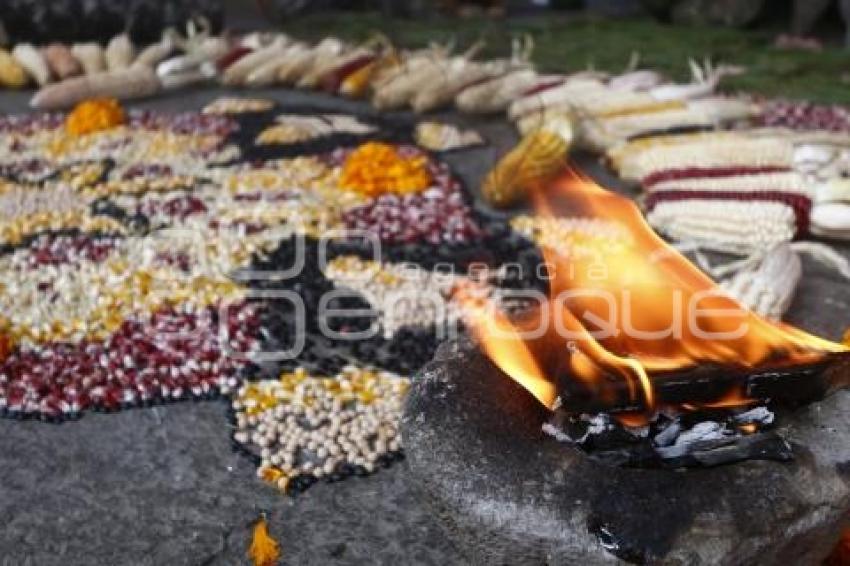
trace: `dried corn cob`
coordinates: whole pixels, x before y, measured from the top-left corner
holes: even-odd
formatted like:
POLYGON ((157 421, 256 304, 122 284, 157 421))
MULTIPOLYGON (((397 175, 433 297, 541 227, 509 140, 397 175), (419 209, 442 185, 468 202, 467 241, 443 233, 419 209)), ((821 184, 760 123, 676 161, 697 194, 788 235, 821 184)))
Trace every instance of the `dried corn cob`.
POLYGON ((281 54, 265 62, 249 73, 244 82, 245 86, 254 87, 259 87, 273 85, 278 79, 280 69, 295 58, 309 51, 309 47, 303 43, 294 43, 287 46, 281 54))
POLYGON ((293 84, 298 82, 313 66, 318 61, 338 56, 345 48, 345 45, 339 40, 335 38, 326 38, 318 44, 312 49, 304 53, 295 55, 291 61, 280 68, 278 72, 278 81, 283 84, 293 84))
POLYGON ((30 103, 32 107, 45 110, 66 108, 84 100, 91 98, 109 97, 124 100, 149 96, 160 90, 161 84, 155 72, 151 68, 141 66, 123 70, 73 78, 62 82, 42 88, 34 97, 30 103))
POLYGON ((108 43, 105 54, 108 71, 116 71, 129 68, 135 57, 135 48, 127 34, 121 34, 116 36, 108 43))
POLYGON ((40 51, 30 44, 18 44, 13 51, 13 55, 17 62, 25 69, 28 74, 39 86, 43 86, 49 83, 51 79, 50 69, 40 51))
POLYGON ((622 174, 622 169, 626 168, 643 153, 658 147, 673 146, 685 146, 690 144, 739 141, 743 137, 758 137, 760 132, 756 130, 749 130, 745 132, 718 131, 689 133, 685 134, 652 136, 621 143, 608 149, 607 156, 614 169, 622 174))
POLYGON ((85 73, 89 75, 101 72, 106 69, 106 63, 104 50, 98 43, 86 43, 84 44, 75 44, 71 49, 72 53, 80 63, 85 73))
POLYGON ((600 80, 595 78, 579 77, 567 77, 562 83, 555 87, 532 93, 513 102, 509 108, 508 115, 512 120, 516 120, 527 114, 543 111, 550 108, 573 109, 573 103, 578 97, 582 97, 587 93, 600 93, 605 91, 605 84, 600 80))
POLYGON ((369 64, 352 73, 344 79, 338 92, 343 95, 357 98, 366 96, 374 82, 379 81, 384 76, 401 65, 401 60, 398 54, 394 50, 390 50, 369 64))
POLYGON ((170 76, 177 76, 198 71, 204 66, 209 67, 208 72, 213 72, 217 68, 214 63, 227 54, 230 49, 229 42, 223 38, 206 38, 198 44, 191 47, 188 53, 174 57, 159 63, 156 68, 157 75, 164 79, 170 76))
POLYGON ((792 206, 779 200, 727 200, 689 198, 685 199, 661 201, 652 206, 646 218, 657 231, 675 240, 695 244, 707 249, 736 254, 749 254, 770 249, 780 244, 791 241, 799 231, 798 221, 799 217, 792 206))
POLYGON ((482 194, 489 203, 500 208, 509 207, 522 199, 528 190, 551 179, 563 169, 572 138, 572 128, 569 120, 563 119, 557 122, 550 122, 523 138, 513 150, 503 157, 485 179, 482 189, 482 194))
POLYGON ((742 173, 735 174, 733 169, 730 175, 711 175, 709 170, 702 172, 703 176, 663 180, 649 184, 644 183, 645 189, 651 193, 660 193, 669 191, 690 192, 738 192, 743 193, 777 191, 798 194, 814 200, 817 195, 817 188, 801 174, 793 171, 780 171, 754 172, 750 174, 742 173))
POLYGON ((170 56, 175 50, 177 46, 177 42, 172 34, 166 33, 159 42, 150 45, 140 52, 133 62, 133 65, 141 65, 153 68, 170 56))
POLYGON ((422 113, 434 110, 449 104, 454 100, 458 92, 466 86, 487 78, 493 76, 493 71, 484 65, 473 63, 468 61, 458 62, 450 64, 442 74, 434 81, 426 85, 416 93, 411 102, 412 109, 418 113, 422 113))
POLYGON ((446 151, 480 145, 484 143, 483 137, 474 130, 461 130, 454 125, 435 122, 423 122, 417 125, 415 132, 416 143, 432 151, 446 151))
POLYGON ((727 134, 719 137, 695 138, 685 142, 651 146, 642 151, 638 151, 620 159, 618 170, 619 175, 626 180, 639 181, 659 171, 663 171, 694 168, 703 169, 737 167, 761 168, 768 167, 790 168, 793 162, 794 144, 789 138, 761 137, 744 134, 727 134))
POLYGON ((802 263, 799 256, 789 244, 783 243, 772 248, 763 255, 756 256, 754 261, 748 261, 731 276, 722 280, 719 286, 745 306, 762 316, 779 321, 789 308, 802 275, 802 263))
POLYGON ((609 87, 615 90, 640 91, 645 91, 658 86, 664 81, 664 77, 656 71, 650 70, 633 70, 611 78, 608 83, 609 87))
POLYGON ((685 100, 701 98, 711 95, 716 89, 723 77, 742 74, 744 70, 740 67, 722 65, 715 68, 708 60, 701 66, 693 60, 689 60, 693 78, 692 82, 688 84, 671 84, 658 86, 650 90, 649 94, 658 100, 685 100))
POLYGON ((452 60, 448 56, 449 48, 435 48, 428 51, 416 53, 406 60, 404 64, 392 72, 388 73, 373 85, 374 92, 372 102, 375 107, 380 110, 397 109, 409 104, 419 91, 435 81, 439 81, 446 68, 452 60))
POLYGON ((288 39, 284 37, 278 37, 269 45, 244 56, 226 69, 221 78, 222 83, 229 86, 242 85, 250 73, 266 63, 284 54, 288 43, 288 39))
POLYGON ((44 48, 43 55, 53 75, 61 80, 82 74, 83 70, 80 64, 67 46, 58 43, 54 43, 44 48))
POLYGON ((528 69, 521 69, 468 88, 459 93, 455 102, 458 109, 464 112, 473 113, 492 113, 504 111, 513 100, 537 82, 538 76, 534 70, 528 69))
POLYGON ((300 79, 297 84, 298 88, 310 89, 317 88, 321 86, 322 79, 328 75, 333 73, 336 69, 345 68, 349 65, 353 65, 357 68, 365 62, 373 60, 375 56, 374 50, 370 47, 359 47, 352 50, 341 53, 336 55, 324 57, 317 57, 314 61, 311 67, 300 79))
POLYGON ((837 177, 820 184, 817 188, 816 203, 811 212, 810 219, 810 230, 813 234, 824 237, 847 239, 850 238, 850 183, 845 177, 837 177))
POLYGON ((26 71, 9 52, 4 49, 0 48, 0 86, 7 88, 21 88, 27 85, 28 79, 26 71))

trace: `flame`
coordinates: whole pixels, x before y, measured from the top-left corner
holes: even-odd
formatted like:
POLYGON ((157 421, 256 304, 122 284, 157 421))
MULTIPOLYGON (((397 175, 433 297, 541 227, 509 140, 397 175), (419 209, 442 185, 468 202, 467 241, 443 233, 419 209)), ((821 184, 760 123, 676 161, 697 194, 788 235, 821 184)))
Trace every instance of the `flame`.
MULTIPOLYGON (((468 289, 458 295, 467 324, 493 362, 551 410, 557 397, 556 376, 567 375, 602 400, 614 396, 612 385, 617 382, 626 387, 630 399, 650 411, 658 407, 652 377, 710 362, 733 368, 818 362, 826 353, 847 351, 846 347, 811 335, 789 325, 764 320, 718 289, 714 282, 653 232, 632 200, 611 192, 571 170, 545 189, 533 192, 538 220, 555 222, 571 218, 573 231, 553 242, 539 241, 550 275, 550 295, 533 322, 545 326, 545 340, 526 340, 523 327, 480 296, 474 299, 468 289)), ((710 404, 715 407, 744 405, 751 402, 741 391, 730 391, 710 404)), ((624 417, 637 423, 639 416, 624 417)))

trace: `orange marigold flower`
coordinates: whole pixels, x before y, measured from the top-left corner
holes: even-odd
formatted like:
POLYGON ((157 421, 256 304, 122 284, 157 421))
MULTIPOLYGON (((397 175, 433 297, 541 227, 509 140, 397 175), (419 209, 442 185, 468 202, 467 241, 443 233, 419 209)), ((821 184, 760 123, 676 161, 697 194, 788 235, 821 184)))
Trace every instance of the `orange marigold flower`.
POLYGON ((107 98, 99 98, 84 101, 78 104, 66 118, 65 127, 68 133, 75 136, 79 136, 110 129, 125 123, 126 116, 124 111, 117 99, 107 98))
POLYGON ((377 142, 369 142, 360 146, 350 154, 343 165, 340 181, 342 188, 373 197, 385 193, 406 194, 419 192, 431 186, 432 179, 427 167, 427 158, 423 156, 406 157, 401 155, 393 145, 377 142))

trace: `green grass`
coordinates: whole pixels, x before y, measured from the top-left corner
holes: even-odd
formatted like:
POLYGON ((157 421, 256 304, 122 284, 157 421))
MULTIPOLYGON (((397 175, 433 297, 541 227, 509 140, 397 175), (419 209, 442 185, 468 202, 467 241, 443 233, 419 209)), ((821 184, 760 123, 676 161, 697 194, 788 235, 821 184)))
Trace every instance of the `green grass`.
POLYGON ((534 61, 545 71, 567 71, 583 69, 590 65, 597 69, 616 72, 625 68, 633 52, 640 53, 642 66, 661 70, 682 81, 689 77, 688 57, 744 66, 748 69, 745 75, 728 79, 722 84, 726 91, 743 91, 771 96, 850 104, 850 84, 841 78, 850 68, 850 51, 830 47, 819 53, 775 49, 771 46, 774 34, 770 32, 676 26, 660 24, 649 20, 605 20, 559 14, 544 17, 536 16, 501 21, 484 19, 457 20, 434 17, 421 20, 391 20, 369 13, 327 13, 308 16, 291 22, 282 27, 294 36, 311 39, 334 35, 351 40, 363 40, 378 29, 402 47, 421 47, 433 41, 444 42, 454 38, 460 50, 480 38, 488 43, 482 56, 503 56, 510 52, 510 38, 521 34, 530 33, 536 42, 534 61))

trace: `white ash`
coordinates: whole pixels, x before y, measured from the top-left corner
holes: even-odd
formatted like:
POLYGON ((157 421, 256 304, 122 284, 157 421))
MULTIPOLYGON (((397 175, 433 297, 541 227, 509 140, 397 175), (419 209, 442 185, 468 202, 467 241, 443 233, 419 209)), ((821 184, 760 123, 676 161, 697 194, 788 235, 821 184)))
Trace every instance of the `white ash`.
POLYGON ((775 419, 775 414, 764 406, 758 407, 736 415, 732 419, 739 424, 754 424, 769 425, 773 423, 775 419))

